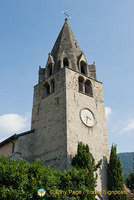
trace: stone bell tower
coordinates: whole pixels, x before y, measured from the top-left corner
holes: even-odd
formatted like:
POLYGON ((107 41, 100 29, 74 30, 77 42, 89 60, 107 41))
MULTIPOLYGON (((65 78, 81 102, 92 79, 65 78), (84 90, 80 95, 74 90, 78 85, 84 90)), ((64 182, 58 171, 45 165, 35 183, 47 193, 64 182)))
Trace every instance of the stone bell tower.
POLYGON ((97 190, 107 189, 107 160, 109 157, 109 151, 107 133, 105 111, 102 84, 96 77, 96 73, 95 64, 89 65, 88 64, 85 57, 78 44, 66 19, 61 31, 55 43, 51 53, 49 53, 47 62, 45 68, 39 68, 39 82, 34 88, 34 95, 32 115, 32 127, 35 131, 32 145, 33 151, 33 158, 39 158, 44 161, 49 165, 55 168, 61 169, 70 168, 72 157, 76 154, 77 150, 78 141, 82 141, 84 144, 88 144, 91 152, 95 158, 96 162, 101 159, 103 160, 102 168, 98 172, 99 176, 97 186, 97 190))

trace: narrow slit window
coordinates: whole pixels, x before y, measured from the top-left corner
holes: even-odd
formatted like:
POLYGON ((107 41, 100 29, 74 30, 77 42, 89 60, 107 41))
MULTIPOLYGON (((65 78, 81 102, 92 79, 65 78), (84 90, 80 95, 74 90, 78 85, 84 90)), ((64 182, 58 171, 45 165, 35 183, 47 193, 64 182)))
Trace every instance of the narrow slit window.
POLYGON ((48 77, 52 75, 52 64, 51 62, 48 66, 48 77))
POLYGON ((84 89, 83 85, 84 87, 84 81, 83 77, 79 77, 78 81, 79 85, 79 91, 82 92, 83 92, 83 87, 84 89))
POLYGON ((66 67, 70 65, 69 64, 68 58, 64 58, 63 60, 63 64, 65 68, 66 67))
POLYGON ((83 61, 81 61, 80 65, 81 69, 81 73, 85 75, 87 74, 86 71, 87 66, 85 62, 83 61))
POLYGON ((55 83, 53 79, 51 82, 51 93, 54 93, 55 89, 55 83))
POLYGON ((92 88, 92 84, 90 80, 87 80, 85 83, 85 93, 91 95, 89 96, 93 96, 92 88))
POLYGON ((48 96, 50 93, 50 87, 48 83, 46 83, 44 87, 45 87, 45 96, 48 96))

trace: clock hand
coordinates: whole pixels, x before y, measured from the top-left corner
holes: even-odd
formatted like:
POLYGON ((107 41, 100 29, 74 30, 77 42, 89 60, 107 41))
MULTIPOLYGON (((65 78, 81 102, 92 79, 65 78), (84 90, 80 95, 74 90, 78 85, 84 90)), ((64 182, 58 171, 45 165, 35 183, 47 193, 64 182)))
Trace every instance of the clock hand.
POLYGON ((86 123, 87 125, 88 118, 86 115, 86 123))
POLYGON ((93 120, 91 118, 87 116, 88 119, 93 120))

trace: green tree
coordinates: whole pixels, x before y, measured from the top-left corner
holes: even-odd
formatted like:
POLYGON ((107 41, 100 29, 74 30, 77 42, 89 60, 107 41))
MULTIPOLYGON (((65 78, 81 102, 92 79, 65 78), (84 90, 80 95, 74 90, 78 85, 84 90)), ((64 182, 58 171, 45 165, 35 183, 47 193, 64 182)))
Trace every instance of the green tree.
POLYGON ((134 193, 134 172, 132 173, 130 173, 127 178, 126 180, 126 184, 129 189, 134 193))
MULTIPOLYGON (((77 153, 73 159, 72 160, 72 166, 76 167, 77 169, 81 168, 79 169, 86 169, 86 175, 87 173, 86 181, 86 185, 89 191, 93 191, 91 192, 95 193, 95 188, 97 177, 97 172, 94 178, 94 172, 97 171, 97 170, 100 166, 102 162, 102 160, 101 160, 96 164, 95 165, 95 160, 89 150, 89 149, 88 145, 81 144, 83 143, 81 142, 78 143, 77 153)), ((95 194, 87 194, 87 198, 91 200, 95 200, 95 194)))
POLYGON ((110 191, 114 191, 112 192, 114 193, 109 196, 109 200, 127 200, 127 195, 125 194, 115 194, 115 191, 121 192, 124 191, 123 181, 123 177, 122 172, 121 163, 119 157, 117 155, 116 150, 116 146, 114 145, 112 145, 111 149, 110 160, 108 166, 108 190, 110 191))
POLYGON ((37 195, 37 191, 41 188, 46 190, 45 200, 68 200, 66 199, 74 200, 78 200, 82 199, 87 200, 86 195, 86 194, 81 193, 83 194, 79 195, 72 192, 75 191, 80 191, 84 192, 88 189, 86 185, 86 170, 82 169, 76 169, 75 167, 71 167, 71 169, 67 171, 67 170, 62 171, 53 169, 51 167, 45 166, 44 167, 44 163, 39 160, 35 160, 37 162, 29 163, 23 160, 9 160, 9 158, 5 158, 4 156, 0 157, 0 200, 29 200, 42 199, 37 195), (68 193, 65 194, 58 192, 56 191, 62 191, 68 193), (70 194, 69 192, 66 191, 70 191, 70 194))

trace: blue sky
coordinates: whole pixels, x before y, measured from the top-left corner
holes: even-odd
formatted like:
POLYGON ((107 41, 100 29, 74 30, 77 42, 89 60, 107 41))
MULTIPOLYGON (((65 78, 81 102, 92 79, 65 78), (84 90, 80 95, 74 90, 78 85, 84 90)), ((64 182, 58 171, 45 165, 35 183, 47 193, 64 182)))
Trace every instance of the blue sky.
POLYGON ((89 65, 96 61, 97 76, 98 80, 103 82, 104 99, 106 108, 109 144, 117 144, 118 152, 129 152, 134 151, 134 94, 133 90, 134 82, 134 14, 134 0, 128 0, 79 0, 25 0, 21 1, 15 0, 1 0, 0 3, 0 140, 6 138, 15 133, 19 133, 30 129, 30 121, 32 108, 33 94, 33 86, 38 82, 38 66, 44 67, 47 60, 48 54, 51 50, 58 35, 63 25, 65 18, 61 11, 67 8, 71 16, 69 23, 78 42, 80 47, 84 52, 89 65))

